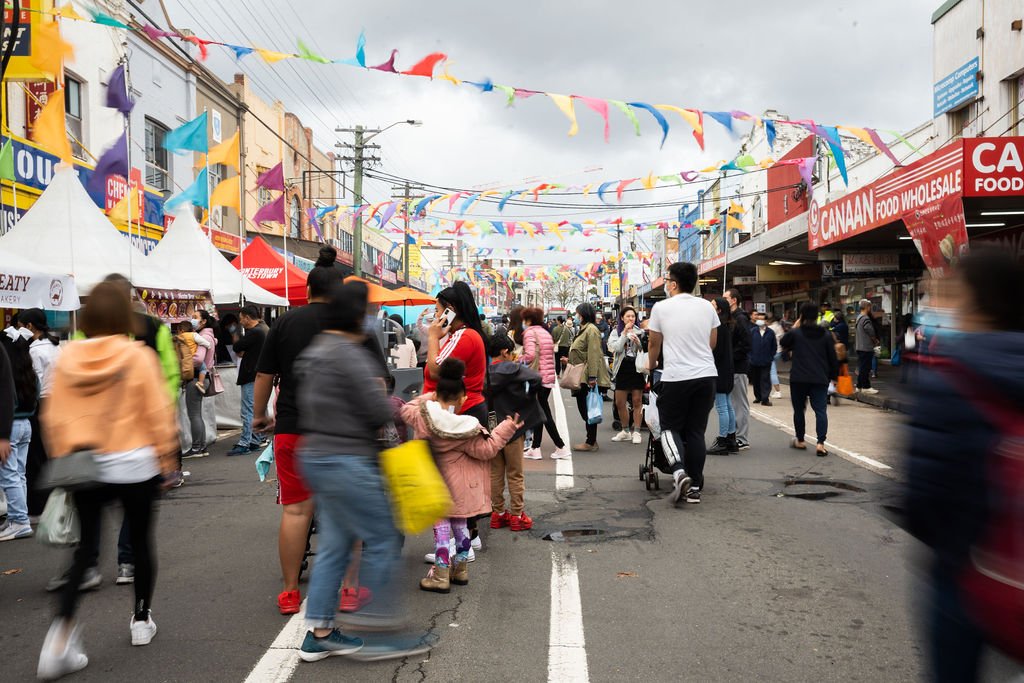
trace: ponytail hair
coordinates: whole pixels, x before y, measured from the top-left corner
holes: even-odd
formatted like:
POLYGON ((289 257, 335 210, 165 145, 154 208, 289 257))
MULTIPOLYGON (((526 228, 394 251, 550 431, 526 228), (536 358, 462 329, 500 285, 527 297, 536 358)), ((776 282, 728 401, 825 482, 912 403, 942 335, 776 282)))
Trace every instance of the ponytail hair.
POLYGON ((453 358, 448 358, 440 364, 439 375, 436 387, 436 394, 438 398, 447 402, 455 402, 467 393, 464 380, 465 370, 465 365, 463 361, 453 358))

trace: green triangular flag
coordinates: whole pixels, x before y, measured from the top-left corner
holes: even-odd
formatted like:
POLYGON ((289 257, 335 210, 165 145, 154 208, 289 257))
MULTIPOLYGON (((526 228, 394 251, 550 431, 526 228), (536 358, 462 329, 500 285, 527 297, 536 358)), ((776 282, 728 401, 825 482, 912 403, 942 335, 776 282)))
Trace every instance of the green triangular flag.
POLYGON ((297 40, 299 57, 310 61, 325 64, 331 63, 331 61, 315 53, 300 39, 297 40))
POLYGON ((0 149, 0 179, 7 180, 13 182, 16 180, 14 167, 13 150, 12 141, 8 138, 0 149))

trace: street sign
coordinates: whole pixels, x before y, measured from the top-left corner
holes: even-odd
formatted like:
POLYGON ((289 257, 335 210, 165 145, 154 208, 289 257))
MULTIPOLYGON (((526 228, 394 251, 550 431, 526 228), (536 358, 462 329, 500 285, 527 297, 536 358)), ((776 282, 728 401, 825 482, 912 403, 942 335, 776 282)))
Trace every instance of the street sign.
POLYGON ((976 98, 979 92, 978 74, 980 67, 980 58, 975 57, 935 84, 933 89, 934 103, 934 118, 938 118, 942 114, 976 98))

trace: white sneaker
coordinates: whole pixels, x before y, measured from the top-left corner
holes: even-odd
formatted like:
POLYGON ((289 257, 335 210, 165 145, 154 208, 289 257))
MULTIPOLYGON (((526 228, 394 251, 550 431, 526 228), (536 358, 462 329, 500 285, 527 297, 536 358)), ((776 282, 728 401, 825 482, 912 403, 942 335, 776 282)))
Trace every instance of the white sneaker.
POLYGON ((482 550, 482 541, 479 535, 471 540, 471 550, 482 550))
POLYGON ((632 444, 637 445, 642 444, 642 436, 640 431, 634 431, 632 435, 632 444))
POLYGON ((533 460, 539 460, 543 458, 540 448, 533 448, 525 451, 523 455, 524 459, 533 460))
POLYGON ((28 524, 16 524, 8 522, 0 530, 0 542, 30 537, 34 535, 32 527, 28 524))
POLYGON ((782 392, 780 391, 776 391, 771 394, 771 398, 776 399, 781 399, 782 397, 782 392))
POLYGON ((553 459, 562 459, 571 457, 572 454, 568 446, 564 446, 561 448, 557 449, 549 456, 553 459))
POLYGON ((861 389, 860 392, 865 394, 872 395, 879 393, 880 392, 876 389, 872 388, 869 388, 865 389, 861 389))
POLYGON ((37 678, 44 680, 55 680, 69 674, 85 668, 88 664, 88 659, 82 650, 80 628, 76 625, 69 636, 63 651, 55 652, 55 643, 62 620, 57 618, 51 625, 48 631, 41 651, 37 668, 37 678))
POLYGON ((137 621, 133 615, 130 624, 132 646, 143 646, 147 645, 151 642, 157 631, 157 627, 150 613, 145 621, 137 621))
POLYGON ((674 482, 673 491, 669 494, 669 499, 674 505, 683 499, 691 488, 692 480, 682 469, 674 473, 674 482))
POLYGON ((626 442, 631 439, 631 435, 629 431, 623 430, 611 439, 612 442, 626 442))

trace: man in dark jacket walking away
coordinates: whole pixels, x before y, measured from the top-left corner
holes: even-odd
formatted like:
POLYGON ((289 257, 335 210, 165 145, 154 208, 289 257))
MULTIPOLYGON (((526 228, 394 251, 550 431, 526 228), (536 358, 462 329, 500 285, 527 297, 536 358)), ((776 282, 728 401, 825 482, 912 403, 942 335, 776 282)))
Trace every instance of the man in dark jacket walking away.
POLYGON ((766 315, 756 311, 753 315, 754 321, 754 327, 751 334, 750 369, 750 379, 753 386, 755 402, 770 407, 771 385, 771 366, 778 346, 774 331, 767 327, 766 315))
POLYGON ((739 450, 745 450, 751 448, 748 439, 750 405, 749 400, 748 381, 751 341, 750 320, 740 306, 741 296, 738 290, 734 288, 725 291, 725 298, 729 304, 734 322, 732 334, 734 385, 730 396, 736 417, 736 428, 737 442, 739 450))
POLYGON ((226 454, 231 456, 242 455, 263 448, 265 444, 262 439, 253 436, 252 425, 254 410, 254 391, 257 366, 262 348, 269 330, 268 326, 262 321, 258 308, 250 303, 241 309, 239 316, 240 323, 246 333, 234 343, 233 348, 235 352, 241 359, 238 371, 237 383, 240 388, 241 399, 240 414, 242 425, 241 434, 238 443, 226 454))

